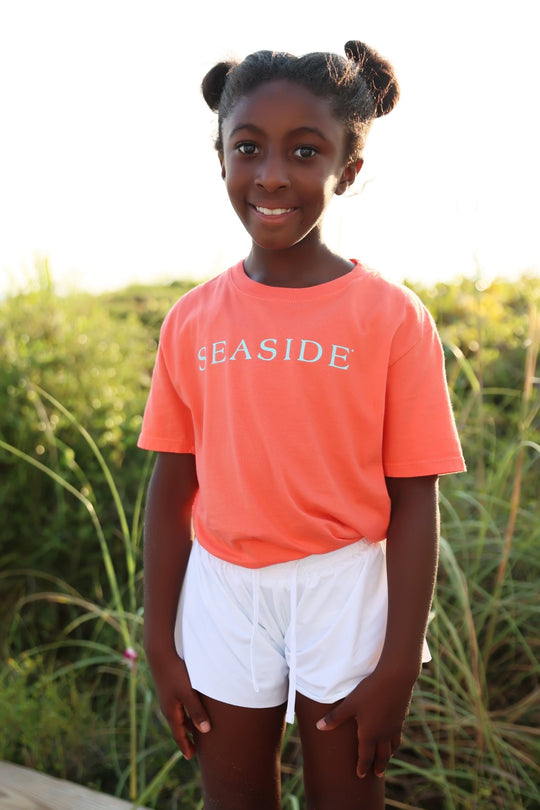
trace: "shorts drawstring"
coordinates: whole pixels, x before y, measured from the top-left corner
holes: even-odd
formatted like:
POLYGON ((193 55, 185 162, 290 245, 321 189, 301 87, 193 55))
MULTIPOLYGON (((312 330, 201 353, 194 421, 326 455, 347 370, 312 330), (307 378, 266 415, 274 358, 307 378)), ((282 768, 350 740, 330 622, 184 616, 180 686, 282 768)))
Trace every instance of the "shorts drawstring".
MULTIPOLYGON (((297 578, 298 560, 292 569, 289 583, 290 599, 289 645, 290 651, 289 680, 288 697, 286 711, 286 722, 290 724, 294 722, 296 687, 297 656, 296 641, 297 606, 297 578)), ((250 665, 252 685, 255 692, 260 692, 256 674, 255 653, 255 643, 259 625, 260 595, 260 569, 252 569, 252 623, 250 645, 250 665)))
POLYGON ((290 645, 289 686, 286 713, 286 722, 290 724, 294 722, 295 707, 296 687, 297 655, 296 642, 297 607, 297 580, 298 560, 291 571, 290 588, 290 623, 289 627, 290 635, 290 645))
POLYGON ((255 692, 259 692, 259 688, 256 675, 254 649, 256 634, 258 629, 259 621, 260 584, 260 569, 252 569, 252 593, 253 605, 252 628, 250 644, 250 664, 252 684, 255 692))

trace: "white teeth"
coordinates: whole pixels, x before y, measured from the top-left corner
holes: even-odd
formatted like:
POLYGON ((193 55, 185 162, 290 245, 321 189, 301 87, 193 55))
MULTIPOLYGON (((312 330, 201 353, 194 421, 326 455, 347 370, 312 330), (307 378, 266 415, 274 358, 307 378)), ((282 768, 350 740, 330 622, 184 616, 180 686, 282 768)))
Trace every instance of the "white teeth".
POLYGON ((261 213, 265 215, 275 216, 293 211, 293 208, 280 208, 270 209, 258 206, 256 206, 256 210, 261 213))

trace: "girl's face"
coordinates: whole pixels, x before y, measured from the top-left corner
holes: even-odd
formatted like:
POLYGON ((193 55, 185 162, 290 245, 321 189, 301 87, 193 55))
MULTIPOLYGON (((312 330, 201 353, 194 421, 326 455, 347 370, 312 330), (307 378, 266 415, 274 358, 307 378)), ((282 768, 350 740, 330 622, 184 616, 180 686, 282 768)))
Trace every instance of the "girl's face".
POLYGON ((327 99, 315 95, 302 85, 285 80, 274 80, 262 84, 249 94, 240 98, 222 125, 223 152, 220 156, 223 176, 232 205, 255 244, 270 250, 284 250, 307 239, 320 239, 320 230, 324 213, 333 195, 343 193, 354 180, 363 162, 346 163, 346 135, 343 124, 335 117, 327 99))

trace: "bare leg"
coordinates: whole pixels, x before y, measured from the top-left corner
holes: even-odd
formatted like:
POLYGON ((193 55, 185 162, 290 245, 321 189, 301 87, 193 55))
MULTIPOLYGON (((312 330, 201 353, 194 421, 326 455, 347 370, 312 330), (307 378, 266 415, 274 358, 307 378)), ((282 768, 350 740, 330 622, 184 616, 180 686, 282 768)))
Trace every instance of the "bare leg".
POLYGON ((297 693, 296 698, 296 711, 303 752, 306 810, 384 810, 384 779, 376 777, 371 770, 365 778, 361 779, 356 775, 357 747, 356 723, 353 719, 333 731, 320 732, 316 727, 317 720, 324 716, 331 706, 315 702, 297 693))
POLYGON ((263 709, 252 709, 234 706, 200 695, 210 717, 212 729, 208 734, 195 733, 195 743, 202 776, 204 799, 204 810, 279 810, 281 803, 280 776, 280 760, 284 723, 285 706, 263 709))

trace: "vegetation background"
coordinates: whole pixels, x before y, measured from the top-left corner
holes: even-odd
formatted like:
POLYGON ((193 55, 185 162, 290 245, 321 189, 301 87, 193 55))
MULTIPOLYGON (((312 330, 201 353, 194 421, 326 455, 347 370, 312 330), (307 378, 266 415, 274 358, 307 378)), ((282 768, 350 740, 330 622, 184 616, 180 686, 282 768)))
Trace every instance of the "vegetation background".
MULTIPOLYGON (((202 808, 198 770, 177 752, 156 704, 141 644, 141 546, 143 502, 153 456, 135 449, 162 320, 172 303, 193 285, 187 282, 164 287, 132 287, 112 294, 56 296, 45 261, 28 290, 0 301, 0 562, 0 758, 64 777, 161 810, 202 808)), ((433 662, 426 666, 418 684, 402 748, 389 769, 387 806, 404 810, 540 809, 540 758, 539 619, 540 527, 538 476, 540 449, 538 354, 540 339, 540 279, 525 275, 513 282, 464 280, 415 288, 436 318, 446 352, 448 377, 469 472, 441 480, 442 539, 439 580, 430 629, 433 662)), ((295 727, 288 730, 284 746, 283 785, 285 809, 302 807, 301 758, 295 727)))

